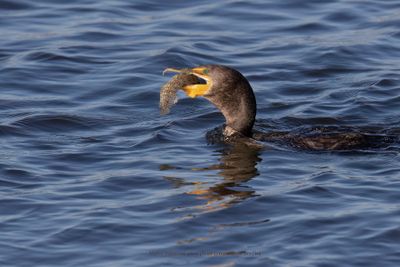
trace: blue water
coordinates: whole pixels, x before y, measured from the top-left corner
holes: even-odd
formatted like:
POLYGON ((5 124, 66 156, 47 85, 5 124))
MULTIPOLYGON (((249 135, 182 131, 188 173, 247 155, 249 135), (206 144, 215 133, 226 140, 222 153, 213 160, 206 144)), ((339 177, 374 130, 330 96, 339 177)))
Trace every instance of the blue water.
POLYGON ((347 0, 311 1, 290 0, 282 1, 98 1, 0 0, 0 146, 0 266, 200 266, 221 267, 244 266, 400 266, 400 150, 395 148, 367 151, 318 153, 277 147, 259 150, 208 144, 204 133, 224 122, 222 115, 207 100, 182 98, 167 116, 159 116, 158 104, 160 87, 171 78, 160 75, 165 67, 190 67, 205 64, 225 64, 240 70, 249 80, 255 92, 258 104, 257 128, 267 130, 271 127, 292 128, 317 125, 367 127, 383 133, 400 134, 400 1, 347 0))

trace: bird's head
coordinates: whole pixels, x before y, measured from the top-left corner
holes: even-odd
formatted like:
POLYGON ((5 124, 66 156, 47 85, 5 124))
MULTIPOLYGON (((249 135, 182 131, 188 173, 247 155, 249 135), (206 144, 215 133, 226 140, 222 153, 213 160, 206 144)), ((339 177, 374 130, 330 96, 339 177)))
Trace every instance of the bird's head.
POLYGON ((182 88, 188 96, 193 98, 201 96, 207 99, 215 105, 223 114, 226 120, 226 125, 238 132, 246 136, 251 136, 252 128, 255 120, 256 112, 256 100, 252 89, 246 78, 238 71, 229 67, 218 65, 205 65, 192 68, 179 69, 167 68, 164 72, 169 71, 183 73, 192 74, 203 80, 206 83, 188 85, 182 88))

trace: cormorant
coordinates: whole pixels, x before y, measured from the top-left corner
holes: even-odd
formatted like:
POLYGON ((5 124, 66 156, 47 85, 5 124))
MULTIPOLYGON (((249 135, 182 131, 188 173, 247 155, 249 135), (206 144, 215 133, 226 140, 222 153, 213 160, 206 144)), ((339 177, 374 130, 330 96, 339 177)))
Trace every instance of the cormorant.
POLYGON ((208 138, 215 139, 219 141, 228 142, 240 140, 246 143, 255 144, 259 141, 262 141, 281 144, 302 149, 323 151, 326 150, 342 150, 365 149, 376 148, 389 145, 399 139, 396 136, 384 135, 354 131, 349 128, 321 127, 306 131, 284 132, 272 132, 266 133, 253 130, 256 114, 256 99, 252 87, 246 78, 238 71, 232 68, 221 65, 204 65, 199 67, 180 69, 168 68, 163 72, 176 72, 188 75, 193 75, 199 78, 199 83, 186 85, 187 83, 181 88, 188 96, 194 98, 198 96, 202 96, 211 102, 221 111, 227 121, 224 126, 214 129, 207 134, 208 138))

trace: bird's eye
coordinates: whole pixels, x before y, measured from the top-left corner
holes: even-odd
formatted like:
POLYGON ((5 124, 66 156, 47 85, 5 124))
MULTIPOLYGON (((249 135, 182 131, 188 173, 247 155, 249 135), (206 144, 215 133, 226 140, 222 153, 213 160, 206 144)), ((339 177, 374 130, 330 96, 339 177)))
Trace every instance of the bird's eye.
POLYGON ((209 70, 208 69, 204 69, 203 72, 203 74, 207 75, 209 72, 209 70))

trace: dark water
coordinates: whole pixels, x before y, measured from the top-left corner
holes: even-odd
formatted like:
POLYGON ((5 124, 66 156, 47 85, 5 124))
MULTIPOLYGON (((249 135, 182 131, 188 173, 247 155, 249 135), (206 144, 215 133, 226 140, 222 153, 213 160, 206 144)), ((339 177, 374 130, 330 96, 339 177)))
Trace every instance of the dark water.
POLYGON ((159 87, 170 78, 160 76, 165 67, 185 67, 206 64, 224 64, 237 68, 249 79, 258 98, 258 129, 310 127, 317 125, 363 127, 382 133, 400 134, 400 1, 353 1, 307 1, 42 1, 0 0, 0 119, 1 150, 0 165, 0 266, 202 266, 224 267, 239 266, 400 266, 400 173, 398 148, 340 153, 317 153, 276 148, 260 150, 207 144, 204 136, 208 130, 223 123, 223 118, 213 106, 203 99, 181 99, 170 115, 161 117, 158 109, 159 87))

